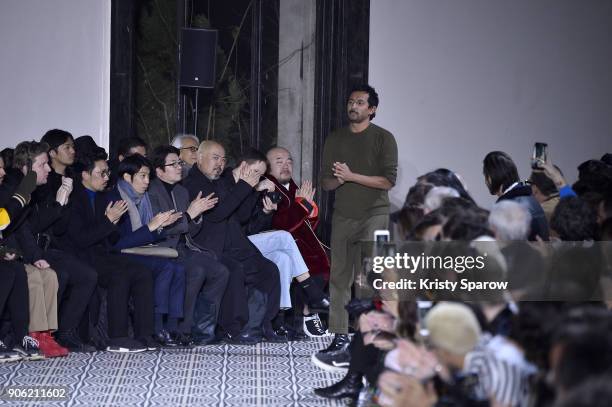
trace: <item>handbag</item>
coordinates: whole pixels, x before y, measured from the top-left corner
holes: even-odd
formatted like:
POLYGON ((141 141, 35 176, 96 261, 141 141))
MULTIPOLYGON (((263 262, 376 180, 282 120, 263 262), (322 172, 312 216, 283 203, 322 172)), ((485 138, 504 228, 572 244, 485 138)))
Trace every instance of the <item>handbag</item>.
POLYGON ((143 246, 139 246, 130 248, 125 248, 121 250, 121 253, 145 256, 149 256, 165 258, 178 258, 178 251, 175 249, 167 247, 154 245, 147 245, 143 246))

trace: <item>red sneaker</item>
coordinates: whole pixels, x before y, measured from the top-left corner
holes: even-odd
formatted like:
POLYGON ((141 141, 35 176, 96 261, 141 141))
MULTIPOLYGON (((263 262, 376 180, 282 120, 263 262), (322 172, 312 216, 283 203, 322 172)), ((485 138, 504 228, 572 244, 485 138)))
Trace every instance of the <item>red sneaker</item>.
POLYGON ((49 334, 48 332, 36 332, 34 338, 38 340, 39 344, 39 348, 45 357, 49 358, 56 357, 65 356, 69 353, 66 349, 59 346, 49 334))
POLYGON ((47 340, 56 351, 59 357, 60 356, 66 356, 69 354, 69 350, 66 348, 58 344, 55 340, 50 331, 47 331, 42 333, 47 339, 47 340))

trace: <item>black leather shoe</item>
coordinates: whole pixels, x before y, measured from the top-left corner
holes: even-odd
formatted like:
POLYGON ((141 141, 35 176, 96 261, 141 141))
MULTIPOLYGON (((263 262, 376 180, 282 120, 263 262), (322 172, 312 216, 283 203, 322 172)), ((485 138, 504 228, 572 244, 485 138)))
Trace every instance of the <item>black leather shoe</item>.
POLYGON ((314 389, 315 394, 321 397, 335 399, 349 398, 352 400, 357 400, 360 392, 363 386, 362 381, 362 375, 354 372, 348 372, 346 376, 340 381, 328 387, 314 389))
POLYGON ((350 337, 346 334, 335 334, 333 339, 330 345, 325 349, 319 352, 325 353, 337 351, 342 349, 346 349, 350 343, 350 337))
POLYGON ((95 352, 97 349, 93 346, 83 343, 78 336, 74 330, 67 330, 65 331, 57 331, 54 333, 55 339, 57 343, 66 348, 71 352, 95 352))
POLYGON ((273 330, 264 330, 263 337, 263 338, 266 342, 277 343, 284 343, 288 342, 287 334, 283 335, 279 334, 273 330))
POLYGON ((308 308, 311 314, 312 313, 329 313, 330 302, 328 298, 323 297, 320 301, 313 302, 308 304, 308 308))
POLYGON ((300 341, 308 339, 308 336, 305 334, 303 330, 299 329, 289 329, 287 332, 287 337, 288 341, 300 341))
POLYGON ((236 336, 226 333, 223 339, 226 343, 236 345, 246 345, 253 346, 262 341, 262 336, 250 333, 243 333, 236 336))
POLYGON ((280 326, 274 329, 274 331, 277 335, 282 336, 288 336, 288 329, 283 325, 280 326))
POLYGON ((185 333, 176 333, 172 335, 173 339, 178 343, 178 346, 189 348, 193 347, 195 344, 195 342, 191 334, 185 333))
POLYGON ((177 347, 180 343, 174 339, 169 333, 169 332, 165 330, 160 331, 154 335, 154 339, 163 347, 177 347))

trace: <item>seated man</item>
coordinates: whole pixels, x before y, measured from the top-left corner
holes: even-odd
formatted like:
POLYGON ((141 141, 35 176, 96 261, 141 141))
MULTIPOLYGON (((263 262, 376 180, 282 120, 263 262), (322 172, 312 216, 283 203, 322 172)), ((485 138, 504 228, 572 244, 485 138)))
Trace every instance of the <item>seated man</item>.
POLYGON ((82 155, 77 151, 77 156, 81 158, 75 164, 75 173, 79 180, 75 184, 70 200, 70 219, 65 232, 57 236, 57 244, 61 249, 74 255, 94 268, 98 275, 98 284, 107 290, 107 309, 109 342, 106 350, 113 352, 140 352, 150 349, 156 349, 157 345, 152 339, 153 329, 153 280, 151 270, 126 256, 112 252, 112 247, 119 239, 117 224, 129 206, 123 200, 107 203, 101 193, 106 188, 109 178, 109 172, 106 151, 98 147, 82 155), (134 331, 136 339, 128 338, 129 300, 131 296, 134 304, 134 331))
MULTIPOLYGON (((303 338, 301 318, 299 329, 291 325, 284 327, 284 311, 292 308, 290 292, 291 283, 295 277, 299 287, 304 294, 308 308, 313 312, 328 312, 329 302, 318 285, 311 277, 307 266, 291 234, 285 230, 272 231, 272 219, 277 208, 277 204, 272 202, 271 197, 276 187, 270 180, 263 179, 255 188, 262 197, 255 202, 251 217, 245 226, 249 239, 265 257, 274 262, 279 269, 281 280, 281 311, 275 322, 277 333, 282 332, 295 339, 303 338)), ((245 166, 256 168, 260 172, 265 173, 267 166, 267 161, 265 156, 257 150, 251 149, 239 160, 240 166, 234 169, 232 173, 234 180, 238 180, 240 167, 245 166)), ((304 307, 300 302, 299 307, 300 316, 304 307)))
POLYGON ((261 173, 246 166, 242 166, 237 183, 229 170, 229 176, 222 176, 225 165, 225 149, 215 141, 204 141, 199 146, 197 163, 192 168, 184 182, 192 200, 197 197, 208 196, 213 192, 219 200, 216 206, 202 215, 202 228, 191 236, 198 246, 214 252, 217 257, 230 271, 228 286, 222 301, 219 319, 220 329, 230 343, 255 344, 261 341, 262 337, 269 341, 282 342, 287 338, 276 335, 272 328, 272 319, 277 315, 279 308, 280 282, 278 268, 263 256, 246 237, 241 229, 240 223, 249 219, 253 205, 258 196, 253 188, 259 181, 261 173))
POLYGON ((88 319, 84 317, 97 283, 97 274, 93 268, 69 254, 56 248, 52 239, 53 234, 66 228, 69 217, 68 203, 74 181, 68 168, 74 163, 75 153, 73 136, 64 130, 54 129, 46 132, 40 141, 48 146, 49 165, 51 169, 44 184, 37 187, 33 194, 28 219, 39 246, 44 248, 45 258, 57 274, 59 286, 58 291, 59 327, 55 337, 59 344, 67 348, 72 352, 86 352, 95 351, 95 348, 84 343, 77 333, 80 322, 88 319))
MULTIPOLYGON (((55 334, 65 339, 69 336, 68 324, 73 324, 76 328, 96 284, 96 275, 75 259, 64 261, 62 254, 41 247, 35 236, 50 229, 61 217, 71 189, 64 188, 57 195, 58 201, 54 204, 35 201, 36 190, 33 194, 33 200, 25 206, 22 216, 16 219, 4 234, 10 239, 9 244, 21 252, 31 289, 41 291, 34 295, 43 297, 38 304, 31 301, 32 305, 43 306, 47 311, 37 312, 40 316, 36 319, 32 316, 30 325, 37 327, 32 337, 39 341, 40 348, 46 356, 63 356, 69 353, 67 349, 57 344, 50 334, 58 329, 58 306, 63 296, 58 294, 58 280, 64 281, 66 286, 69 280, 72 288, 65 296, 69 308, 63 307, 61 316, 66 316, 61 332, 55 334), (81 272, 77 278, 70 279, 70 273, 81 272)), ((48 164, 47 145, 33 141, 20 143, 15 150, 15 158, 13 164, 20 172, 15 173, 12 181, 16 184, 30 172, 36 173, 36 186, 42 186, 46 183, 50 169, 48 164)), ((83 344, 78 339, 74 341, 64 341, 64 344, 76 351, 93 351, 94 349, 83 344)), ((11 194, 12 186, 4 182, 1 188, 11 194)))
MULTIPOLYGON (((121 217, 117 225, 121 237, 114 245, 114 249, 118 251, 124 249, 147 245, 164 239, 165 235, 164 228, 172 225, 183 215, 172 210, 161 212, 154 215, 147 190, 149 185, 152 168, 148 160, 139 154, 134 154, 123 159, 118 165, 117 184, 105 196, 108 203, 124 200, 127 204, 128 209, 127 214, 121 217)), ((154 282, 154 325, 155 338, 161 345, 170 347, 178 345, 174 338, 178 327, 178 320, 183 317, 183 307, 185 288, 185 271, 183 265, 175 260, 161 257, 136 255, 131 254, 131 258, 145 266, 153 272, 154 282)))
POLYGON ((197 161, 197 155, 198 147, 200 143, 198 137, 192 134, 182 134, 177 136, 172 140, 171 145, 179 150, 179 159, 181 160, 182 178, 183 179, 187 176, 189 171, 197 161))
POLYGON ((222 298, 226 288, 229 276, 228 268, 216 260, 214 253, 199 247, 190 239, 189 234, 196 234, 202 226, 201 214, 214 207, 217 201, 213 194, 205 197, 199 195, 190 202, 188 191, 179 183, 182 179, 181 162, 178 149, 171 146, 160 146, 155 148, 151 157, 156 176, 149 184, 148 192, 151 202, 153 213, 174 210, 182 215, 177 224, 165 229, 165 238, 157 243, 158 245, 174 248, 178 251, 180 262, 184 265, 186 273, 186 286, 184 306, 184 316, 178 327, 178 340, 183 346, 209 344, 215 340, 215 331, 222 298))
MULTIPOLYGON (((40 359, 44 357, 40 352, 37 341, 28 335, 29 311, 28 286, 24 264, 14 261, 18 256, 1 242, 4 232, 10 224, 11 220, 16 221, 23 212, 25 205, 29 202, 31 192, 35 189, 37 174, 32 171, 25 176, 11 197, 0 193, 0 278, 2 282, 0 286, 0 315, 4 314, 5 307, 10 315, 10 326, 12 335, 0 338, 0 362, 17 361, 23 359, 31 360, 40 359)), ((4 158, 0 157, 0 184, 2 184, 6 175, 4 167, 4 158)))
MULTIPOLYGON (((281 147, 276 147, 269 150, 267 154, 267 159, 269 163, 269 168, 266 178, 273 182, 280 195, 280 201, 272 219, 272 228, 288 231, 292 234, 309 271, 315 278, 323 279, 326 283, 329 279, 330 262, 326 252, 326 246, 319 240, 314 231, 318 223, 318 209, 314 199, 315 190, 310 181, 303 181, 299 188, 292 178, 293 172, 293 161, 289 151, 281 147)), ((305 308, 303 323, 304 332, 311 337, 318 337, 326 335, 326 330, 320 320, 318 314, 310 312, 305 308)))

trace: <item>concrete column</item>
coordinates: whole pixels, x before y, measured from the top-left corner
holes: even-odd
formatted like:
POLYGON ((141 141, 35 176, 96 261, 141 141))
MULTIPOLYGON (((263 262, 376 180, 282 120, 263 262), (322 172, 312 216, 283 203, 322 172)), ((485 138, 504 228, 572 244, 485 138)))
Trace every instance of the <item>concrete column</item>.
POLYGON ((304 179, 312 179, 313 173, 314 98, 315 88, 315 76, 316 0, 282 0, 280 2, 279 35, 278 104, 278 145, 287 148, 292 154, 294 161, 294 179, 298 182, 304 179))

